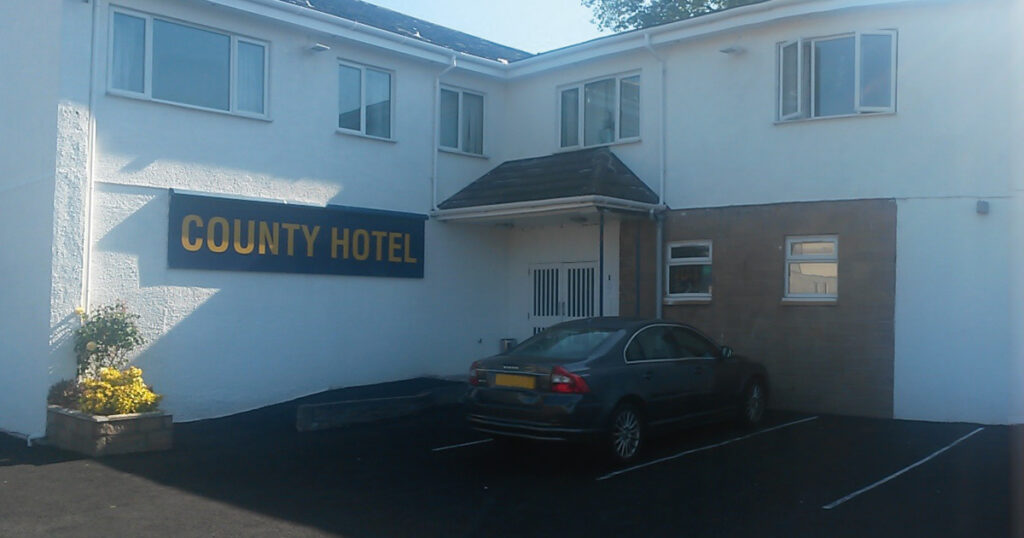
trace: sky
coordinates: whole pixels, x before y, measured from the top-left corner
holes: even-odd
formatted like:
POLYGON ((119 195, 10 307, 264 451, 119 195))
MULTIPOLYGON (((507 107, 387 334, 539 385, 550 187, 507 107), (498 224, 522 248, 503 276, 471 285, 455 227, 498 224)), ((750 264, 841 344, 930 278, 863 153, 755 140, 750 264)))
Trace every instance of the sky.
POLYGON ((590 22, 592 15, 590 10, 582 6, 579 0, 524 0, 506 1, 484 0, 364 0, 374 4, 502 44, 533 53, 542 52, 589 40, 609 33, 599 31, 596 25, 590 22))

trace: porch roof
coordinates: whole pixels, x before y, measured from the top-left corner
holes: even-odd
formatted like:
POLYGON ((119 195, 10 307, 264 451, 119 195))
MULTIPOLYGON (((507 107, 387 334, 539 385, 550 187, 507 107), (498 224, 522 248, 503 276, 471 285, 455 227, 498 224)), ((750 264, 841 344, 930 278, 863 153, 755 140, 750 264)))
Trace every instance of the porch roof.
POLYGON ((440 204, 434 216, 440 220, 473 219, 499 215, 510 216, 604 208, 627 211, 645 212, 652 209, 658 209, 658 195, 643 182, 607 147, 560 153, 539 157, 507 161, 488 172, 440 204))

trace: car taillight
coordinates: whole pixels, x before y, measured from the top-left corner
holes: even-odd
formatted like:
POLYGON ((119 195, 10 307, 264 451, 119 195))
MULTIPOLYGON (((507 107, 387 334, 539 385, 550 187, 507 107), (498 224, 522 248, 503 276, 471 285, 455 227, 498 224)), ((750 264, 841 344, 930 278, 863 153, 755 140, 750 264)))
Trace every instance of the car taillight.
POLYGON ((569 393, 582 394, 590 391, 589 387, 585 381, 581 376, 571 373, 561 366, 557 366, 552 369, 550 380, 550 391, 558 393, 569 393))
POLYGON ((473 386, 477 386, 485 384, 485 380, 479 378, 481 374, 478 372, 479 366, 479 361, 476 361, 471 365, 469 373, 469 384, 473 386))

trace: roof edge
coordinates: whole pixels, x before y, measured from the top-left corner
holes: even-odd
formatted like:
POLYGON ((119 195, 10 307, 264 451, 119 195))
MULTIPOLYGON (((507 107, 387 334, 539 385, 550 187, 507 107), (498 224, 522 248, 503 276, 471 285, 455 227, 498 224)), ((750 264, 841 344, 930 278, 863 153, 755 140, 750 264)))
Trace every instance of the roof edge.
POLYGON ((440 221, 476 221, 510 217, 543 216, 586 209, 608 209, 640 213, 659 213, 669 208, 663 204, 639 202, 631 200, 600 195, 585 195, 581 196, 535 200, 447 209, 439 209, 431 212, 431 217, 440 221))

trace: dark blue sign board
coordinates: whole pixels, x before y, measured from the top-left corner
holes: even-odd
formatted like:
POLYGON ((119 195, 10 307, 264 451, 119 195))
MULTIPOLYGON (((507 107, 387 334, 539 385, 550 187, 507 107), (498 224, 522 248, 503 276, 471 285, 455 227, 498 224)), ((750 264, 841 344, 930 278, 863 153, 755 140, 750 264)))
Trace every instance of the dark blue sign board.
POLYGON ((186 194, 171 190, 168 242, 168 264, 170 268, 187 269, 351 275, 409 278, 424 278, 425 215, 339 206, 317 207, 186 194))

